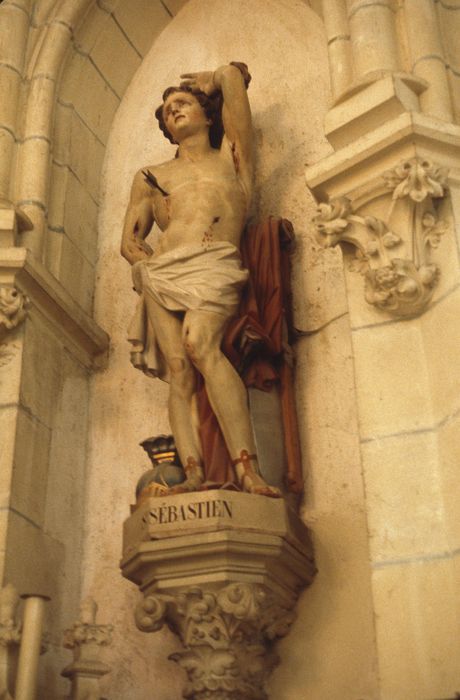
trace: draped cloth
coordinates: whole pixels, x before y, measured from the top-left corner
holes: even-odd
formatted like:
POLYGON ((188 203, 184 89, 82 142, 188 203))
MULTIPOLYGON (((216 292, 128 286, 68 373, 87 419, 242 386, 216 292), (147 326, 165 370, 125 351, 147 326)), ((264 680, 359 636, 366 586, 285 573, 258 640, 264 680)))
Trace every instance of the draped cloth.
MULTIPOLYGON (((287 220, 270 218, 260 224, 249 226, 242 237, 241 252, 230 243, 221 242, 213 243, 206 250, 201 246, 186 246, 133 265, 133 283, 141 297, 127 335, 132 345, 131 362, 147 374, 169 380, 168 368, 155 337, 155 330, 146 315, 145 294, 151 294, 164 308, 174 311, 199 309, 217 312, 230 317, 222 343, 222 350, 238 371, 246 386, 266 391, 280 391, 287 467, 285 482, 288 490, 299 493, 303 485, 297 422, 293 389, 292 358, 289 342, 292 327, 289 252, 294 240, 292 225, 287 220)), ((234 468, 218 423, 209 403, 202 377, 198 374, 198 406, 205 478, 207 483, 215 486, 235 482, 234 468)))
MULTIPOLYGON (((238 371, 246 386, 265 391, 279 391, 281 405, 287 469, 284 479, 287 489, 298 494, 303 490, 300 449, 293 383, 292 353, 289 344, 293 332, 290 278, 290 266, 289 253, 293 246, 294 236, 292 225, 288 220, 270 218, 260 224, 249 226, 246 230, 241 242, 241 255, 243 263, 249 272, 249 281, 243 291, 237 315, 228 324, 222 344, 222 350, 238 371)), ((207 482, 219 484, 235 481, 234 469, 216 418, 209 404, 203 380, 199 379, 198 406, 204 467, 207 482)))
POLYGON ((128 330, 128 338, 132 346, 131 360, 135 367, 142 370, 148 375, 170 381, 167 365, 158 345, 154 328, 148 318, 145 302, 145 295, 150 295, 165 309, 175 312, 194 310, 210 311, 228 317, 233 316, 237 310, 241 295, 241 291, 248 279, 248 271, 242 268, 240 251, 231 243, 219 241, 203 245, 193 245, 183 246, 154 257, 135 263, 132 268, 133 285, 140 297, 135 313, 128 330))

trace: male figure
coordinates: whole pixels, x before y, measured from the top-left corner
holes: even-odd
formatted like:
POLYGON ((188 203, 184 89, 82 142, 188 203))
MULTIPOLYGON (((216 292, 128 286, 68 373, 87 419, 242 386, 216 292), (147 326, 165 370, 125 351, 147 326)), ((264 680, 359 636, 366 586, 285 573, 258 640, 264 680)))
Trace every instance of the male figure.
POLYGON ((157 112, 162 130, 179 148, 174 159, 138 172, 134 179, 124 226, 121 253, 133 266, 133 276, 136 288, 141 294, 156 342, 166 364, 170 382, 169 409, 170 421, 177 448, 186 472, 186 481, 174 491, 198 489, 204 480, 197 421, 194 365, 203 376, 210 403, 217 418, 234 465, 239 484, 245 491, 278 497, 279 491, 265 483, 258 472, 254 441, 248 410, 246 390, 239 376, 220 349, 226 324, 237 309, 242 288, 247 281, 247 271, 242 268, 238 249, 252 194, 253 168, 251 117, 243 73, 237 65, 230 64, 211 72, 184 74, 180 88, 169 88, 164 94, 164 102, 157 112), (222 116, 224 135, 219 148, 213 147, 209 141, 213 118, 206 98, 220 91, 223 99, 222 116), (154 253, 143 241, 156 221, 164 234, 154 253))

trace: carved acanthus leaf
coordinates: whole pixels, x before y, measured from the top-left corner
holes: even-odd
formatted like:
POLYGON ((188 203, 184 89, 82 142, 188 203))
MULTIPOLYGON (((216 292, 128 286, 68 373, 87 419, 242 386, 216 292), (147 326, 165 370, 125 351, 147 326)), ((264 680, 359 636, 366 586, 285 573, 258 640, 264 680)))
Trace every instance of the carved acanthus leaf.
POLYGON ((415 202, 423 202, 428 196, 436 198, 443 197, 447 187, 447 170, 434 164, 428 160, 422 160, 418 158, 413 158, 402 162, 392 170, 386 171, 383 175, 386 184, 389 189, 393 190, 392 199, 399 199, 408 197, 415 202))
POLYGON ((349 224, 348 218, 351 213, 351 203, 347 198, 343 197, 335 199, 328 203, 322 203, 318 205, 318 212, 314 219, 319 234, 326 237, 325 246, 335 245, 336 241, 334 239, 345 231, 349 224))
POLYGON ((441 240, 441 236, 447 232, 448 228, 448 223, 443 220, 437 220, 436 215, 431 212, 426 212, 422 219, 422 223, 424 230, 424 242, 433 248, 437 248, 439 245, 441 240))

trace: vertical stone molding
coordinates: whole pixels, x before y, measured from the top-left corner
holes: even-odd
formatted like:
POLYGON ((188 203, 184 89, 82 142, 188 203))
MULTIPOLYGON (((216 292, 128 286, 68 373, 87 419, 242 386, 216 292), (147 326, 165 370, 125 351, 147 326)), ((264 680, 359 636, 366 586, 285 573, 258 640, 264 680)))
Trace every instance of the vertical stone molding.
POLYGON ((348 14, 352 46, 353 50, 354 76, 356 82, 362 81, 365 77, 375 75, 379 72, 390 72, 399 70, 398 49, 395 27, 395 7, 396 3, 392 0, 348 0, 349 9, 348 14))
POLYGON ((18 106, 21 84, 24 73, 24 62, 28 37, 31 4, 31 0, 19 0, 19 2, 5 1, 0 4, 0 44, 1 48, 0 65, 0 80, 1 92, 4 97, 1 101, 0 108, 0 200, 9 200, 11 193, 10 173, 17 136, 17 118, 18 106))
POLYGON ((17 620, 17 611, 19 603, 19 596, 13 585, 9 584, 0 590, 0 697, 4 700, 13 700, 11 693, 13 684, 13 674, 17 651, 21 638, 21 631, 20 624, 17 620))
POLYGON ((322 6, 325 26, 327 31, 329 60, 332 92, 335 100, 348 89, 352 81, 353 69, 351 47, 346 4, 345 0, 323 0, 322 6))
POLYGON ((274 647, 276 640, 286 635, 295 617, 295 606, 300 591, 312 582, 315 572, 311 545, 307 529, 293 511, 280 499, 221 490, 146 499, 125 523, 123 560, 121 564, 123 575, 137 584, 145 596, 135 609, 135 620, 140 631, 155 632, 166 623, 178 636, 184 648, 168 657, 182 667, 188 676, 182 697, 196 700, 264 700, 268 698, 266 682, 278 660, 274 647))
POLYGON ((356 248, 356 256, 351 268, 365 276, 365 298, 368 303, 397 317, 412 317, 422 312, 428 304, 437 285, 441 271, 438 265, 431 261, 431 251, 437 248, 448 228, 448 223, 438 216, 439 203, 447 193, 447 171, 426 159, 412 158, 383 173, 382 178, 388 191, 386 213, 383 218, 359 215, 359 211, 353 211, 350 200, 345 197, 335 199, 327 204, 320 204, 315 221, 320 238, 326 247, 343 242, 349 243, 356 248))
POLYGON ((427 82, 429 86, 420 99, 421 107, 424 113, 449 122, 453 121, 453 112, 446 68, 445 52, 443 47, 436 7, 432 0, 405 0, 403 5, 404 11, 404 23, 411 63, 410 68, 413 73, 427 82))
POLYGON ((111 644, 113 629, 112 625, 102 625, 96 623, 96 619, 98 606, 92 598, 88 598, 82 602, 80 609, 80 615, 78 620, 71 629, 65 631, 63 644, 65 648, 73 650, 74 658, 73 662, 63 670, 62 675, 71 681, 71 700, 85 700, 89 698, 99 698, 99 679, 110 672, 110 668, 98 659, 102 648, 111 644))

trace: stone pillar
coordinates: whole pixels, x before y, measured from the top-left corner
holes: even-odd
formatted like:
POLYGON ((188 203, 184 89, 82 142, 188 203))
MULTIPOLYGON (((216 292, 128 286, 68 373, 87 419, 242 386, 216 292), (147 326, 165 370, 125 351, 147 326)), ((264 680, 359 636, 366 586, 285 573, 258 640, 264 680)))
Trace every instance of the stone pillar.
POLYGON ((300 590, 312 581, 315 571, 308 531, 296 514, 281 500, 222 490, 146 499, 125 523, 122 574, 138 585, 144 596, 135 611, 136 624, 141 631, 154 632, 166 624, 177 634, 183 648, 169 657, 187 672, 183 697, 197 700, 262 700, 268 697, 265 684, 277 661, 274 645, 277 639, 286 635, 295 617, 295 606, 300 590))
POLYGON ((307 170, 307 181, 320 203, 316 222, 319 238, 329 246, 344 242, 344 263, 350 319, 362 465, 368 526, 381 695, 392 699, 453 697, 460 686, 458 659, 450 640, 457 637, 460 624, 456 589, 459 563, 460 531, 456 504, 460 496, 458 481, 453 475, 459 459, 460 397, 460 369, 456 357, 460 332, 460 292, 458 184, 460 171, 460 128, 421 114, 403 113, 307 170))

